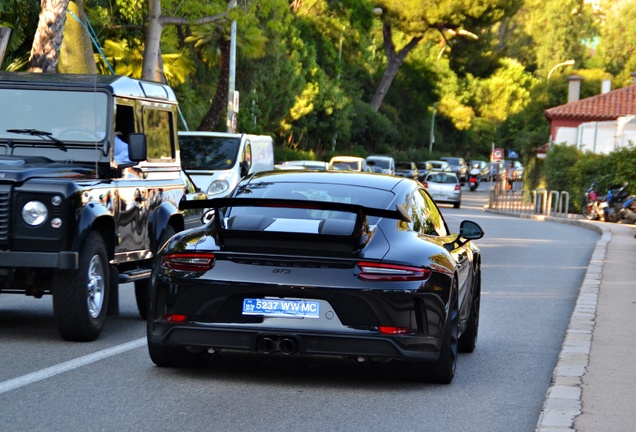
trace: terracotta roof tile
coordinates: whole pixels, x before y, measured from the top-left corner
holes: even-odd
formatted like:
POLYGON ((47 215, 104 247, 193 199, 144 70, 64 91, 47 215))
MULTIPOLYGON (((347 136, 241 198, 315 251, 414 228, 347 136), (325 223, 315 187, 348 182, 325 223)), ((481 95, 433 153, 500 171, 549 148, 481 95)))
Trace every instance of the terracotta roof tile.
POLYGON ((551 108, 544 111, 546 117, 550 120, 600 121, 613 120, 626 115, 636 115, 636 84, 632 85, 570 103, 551 108))

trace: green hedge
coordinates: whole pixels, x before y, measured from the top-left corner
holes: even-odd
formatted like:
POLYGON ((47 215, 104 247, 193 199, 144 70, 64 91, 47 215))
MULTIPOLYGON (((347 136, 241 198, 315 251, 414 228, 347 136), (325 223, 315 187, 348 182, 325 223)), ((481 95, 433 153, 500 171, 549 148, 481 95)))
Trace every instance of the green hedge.
POLYGON ((541 171, 539 184, 545 184, 544 189, 558 191, 567 191, 570 195, 570 212, 580 212, 585 190, 594 182, 599 193, 604 195, 611 186, 628 183, 628 190, 630 194, 636 193, 636 149, 632 142, 630 145, 619 149, 609 154, 597 154, 589 152, 582 152, 574 146, 561 144, 552 146, 542 164, 535 164, 541 171))

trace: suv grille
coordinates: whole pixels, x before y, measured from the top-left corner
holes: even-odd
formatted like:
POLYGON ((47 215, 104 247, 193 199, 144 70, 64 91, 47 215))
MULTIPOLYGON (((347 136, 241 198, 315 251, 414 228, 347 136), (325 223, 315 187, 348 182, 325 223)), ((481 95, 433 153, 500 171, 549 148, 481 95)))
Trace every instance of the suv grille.
POLYGON ((7 245, 9 238, 10 204, 10 186, 0 186, 0 245, 7 245))

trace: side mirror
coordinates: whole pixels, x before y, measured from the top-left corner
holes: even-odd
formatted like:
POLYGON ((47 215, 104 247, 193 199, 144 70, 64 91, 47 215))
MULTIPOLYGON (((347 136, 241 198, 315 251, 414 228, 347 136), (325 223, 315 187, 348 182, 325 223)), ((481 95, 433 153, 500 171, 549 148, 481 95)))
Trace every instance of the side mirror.
POLYGON ((476 223, 468 220, 461 221, 459 233, 456 238, 452 241, 444 244, 445 248, 449 251, 462 246, 471 240, 476 240, 481 238, 484 236, 484 232, 482 228, 476 223))
POLYGON ((482 228, 476 223, 472 221, 468 220, 461 221, 459 235, 464 238, 470 240, 476 240, 481 238, 484 236, 484 232, 482 228))
POLYGON ((145 134, 141 133, 131 133, 128 138, 129 159, 134 162, 138 162, 143 161, 147 159, 147 143, 145 134))

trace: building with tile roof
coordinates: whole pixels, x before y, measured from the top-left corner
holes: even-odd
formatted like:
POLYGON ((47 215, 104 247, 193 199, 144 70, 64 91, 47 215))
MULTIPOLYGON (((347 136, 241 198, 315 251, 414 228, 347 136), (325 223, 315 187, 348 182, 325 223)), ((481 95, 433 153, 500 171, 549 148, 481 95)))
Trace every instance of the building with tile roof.
POLYGON ((600 153, 609 153, 619 147, 636 142, 636 83, 629 86, 610 91, 609 81, 604 81, 601 94, 580 100, 578 98, 582 78, 578 76, 569 76, 568 103, 545 110, 545 115, 550 123, 551 142, 577 145, 580 149, 600 153))

